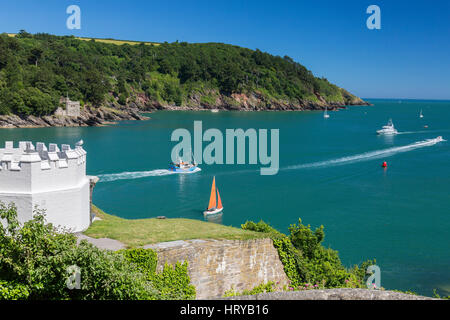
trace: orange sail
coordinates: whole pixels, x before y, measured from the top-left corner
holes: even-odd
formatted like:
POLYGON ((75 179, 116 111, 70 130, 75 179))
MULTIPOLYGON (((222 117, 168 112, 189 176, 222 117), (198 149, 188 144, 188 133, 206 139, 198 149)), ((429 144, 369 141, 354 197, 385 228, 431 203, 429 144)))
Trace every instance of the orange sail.
POLYGON ((219 209, 223 208, 223 207, 220 196, 218 188, 217 190, 218 202, 217 209, 219 209))
POLYGON ((214 176, 213 181, 211 191, 210 199, 208 207, 208 211, 209 210, 216 207, 216 193, 215 182, 215 178, 214 176))

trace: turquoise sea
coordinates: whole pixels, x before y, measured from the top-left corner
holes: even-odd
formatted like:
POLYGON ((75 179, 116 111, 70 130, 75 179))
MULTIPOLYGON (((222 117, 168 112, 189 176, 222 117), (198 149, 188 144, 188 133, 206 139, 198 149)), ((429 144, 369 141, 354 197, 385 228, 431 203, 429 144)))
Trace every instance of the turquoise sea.
POLYGON ((100 175, 101 179, 94 191, 94 203, 108 213, 131 219, 161 216, 204 219, 202 213, 208 202, 211 183, 214 175, 224 204, 224 213, 213 222, 238 227, 247 220, 264 220, 283 232, 287 232, 287 227, 301 218, 303 223, 316 227, 324 224, 326 234, 325 245, 338 250, 343 263, 349 266, 370 258, 376 258, 381 270, 381 285, 388 289, 410 290, 431 296, 433 289, 448 296, 450 291, 450 142, 434 143, 426 140, 441 136, 450 141, 450 101, 388 100, 370 100, 375 106, 353 107, 336 112, 329 112, 330 118, 325 120, 321 112, 153 112, 149 121, 129 121, 107 127, 71 128, 0 129, 0 143, 6 140, 25 140, 73 144, 83 138, 88 155, 88 174, 100 175), (169 141, 172 131, 178 127, 192 130, 194 120, 201 120, 205 129, 263 128, 280 130, 280 172, 273 176, 260 176, 259 171, 260 165, 201 165, 202 171, 192 174, 167 174, 171 149, 177 143, 169 141), (377 136, 375 131, 387 123, 391 117, 400 134, 390 137, 377 136), (382 161, 388 161, 387 170, 381 167, 382 161), (419 118, 420 108, 425 118, 419 118))

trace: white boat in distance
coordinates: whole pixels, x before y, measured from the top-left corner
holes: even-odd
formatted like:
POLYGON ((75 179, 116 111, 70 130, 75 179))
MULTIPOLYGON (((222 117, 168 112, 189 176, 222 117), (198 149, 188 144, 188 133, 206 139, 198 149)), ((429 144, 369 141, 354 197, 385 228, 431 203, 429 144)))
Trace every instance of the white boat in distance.
POLYGON ((327 112, 327 108, 326 106, 323 117, 325 118, 329 118, 330 117, 327 112))
POLYGON ((419 117, 422 118, 424 117, 422 113, 422 109, 421 108, 419 117))
POLYGON ((376 134, 385 135, 394 135, 398 133, 398 132, 394 127, 392 120, 393 119, 389 119, 388 124, 382 127, 382 129, 375 131, 378 133, 376 134))

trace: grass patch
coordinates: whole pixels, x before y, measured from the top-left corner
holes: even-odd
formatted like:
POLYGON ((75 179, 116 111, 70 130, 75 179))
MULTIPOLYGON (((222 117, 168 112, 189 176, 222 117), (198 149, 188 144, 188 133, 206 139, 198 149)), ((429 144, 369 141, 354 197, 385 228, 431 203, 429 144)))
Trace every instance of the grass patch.
MULTIPOLYGON (((137 45, 143 43, 146 45, 152 45, 159 46, 160 44, 161 43, 151 42, 134 41, 130 40, 124 40, 106 39, 96 38, 76 37, 76 39, 85 41, 89 41, 94 40, 97 42, 112 44, 119 45, 127 44, 132 45, 137 45)), ((10 37, 14 37, 18 34, 12 33, 8 33, 6 34, 10 37)))
POLYGON ((130 220, 121 218, 111 215, 105 213, 97 207, 93 206, 92 211, 102 220, 94 222, 83 234, 95 238, 110 238, 120 241, 130 247, 135 247, 153 243, 178 240, 201 239, 215 239, 220 240, 224 239, 231 240, 246 240, 260 238, 267 238, 267 235, 263 233, 250 231, 223 225, 198 220, 177 218, 175 219, 158 219, 154 218, 130 220))
POLYGON ((132 41, 126 40, 104 39, 96 38, 91 38, 77 37, 78 40, 89 41, 94 40, 97 42, 112 44, 119 45, 127 44, 132 45, 137 45, 143 43, 146 45, 153 45, 157 46, 161 44, 158 43, 150 42, 132 41))

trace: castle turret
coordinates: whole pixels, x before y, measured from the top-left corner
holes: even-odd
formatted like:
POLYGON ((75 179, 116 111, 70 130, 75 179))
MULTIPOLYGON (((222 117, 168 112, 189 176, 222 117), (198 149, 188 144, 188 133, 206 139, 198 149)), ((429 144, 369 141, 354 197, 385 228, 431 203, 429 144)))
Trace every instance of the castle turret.
POLYGON ((23 223, 32 218, 35 206, 46 211, 46 221, 68 229, 75 233, 87 229, 91 222, 90 211, 90 179, 86 174, 86 151, 79 144, 73 150, 70 145, 65 144, 60 147, 55 144, 49 144, 48 148, 44 143, 38 142, 35 147, 30 141, 20 141, 17 149, 12 141, 7 141, 4 148, 0 148, 0 201, 6 204, 13 202, 17 207, 19 221, 23 223))

